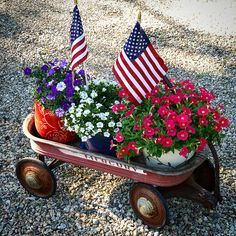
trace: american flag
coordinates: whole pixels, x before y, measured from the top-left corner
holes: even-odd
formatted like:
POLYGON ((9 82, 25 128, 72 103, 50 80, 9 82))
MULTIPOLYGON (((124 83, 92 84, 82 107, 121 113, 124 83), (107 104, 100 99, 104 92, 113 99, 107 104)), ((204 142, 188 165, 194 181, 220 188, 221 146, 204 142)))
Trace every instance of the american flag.
POLYGON ((70 32, 71 34, 71 50, 72 56, 71 63, 72 71, 80 64, 87 59, 88 55, 88 51, 87 46, 85 39, 85 35, 84 33, 81 19, 77 5, 74 7, 73 14, 73 18, 70 32))
POLYGON ((140 104, 145 97, 147 93, 151 91, 164 76, 165 76, 168 69, 161 57, 157 53, 141 26, 139 22, 137 22, 132 32, 119 55, 112 69, 115 76, 121 85, 129 96, 130 100, 136 104, 140 104))

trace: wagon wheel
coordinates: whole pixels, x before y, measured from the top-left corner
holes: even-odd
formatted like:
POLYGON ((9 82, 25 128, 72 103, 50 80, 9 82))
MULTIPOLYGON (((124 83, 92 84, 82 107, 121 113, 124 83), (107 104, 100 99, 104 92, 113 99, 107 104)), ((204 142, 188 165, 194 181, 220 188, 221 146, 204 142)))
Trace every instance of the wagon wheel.
POLYGON ((43 198, 48 198, 52 196, 55 192, 56 190, 56 180, 54 175, 50 169, 48 168, 46 164, 41 161, 37 159, 31 158, 24 158, 17 163, 16 168, 16 174, 19 181, 24 188, 30 193, 35 196, 43 198))
POLYGON ((206 159, 194 172, 194 178, 197 183, 203 188, 211 192, 215 190, 215 170, 213 165, 210 160, 206 159))
POLYGON ((168 218, 168 211, 165 200, 164 199, 157 189, 151 185, 146 184, 142 183, 134 183, 130 191, 130 203, 136 215, 146 224, 151 227, 160 228, 164 226, 165 225, 168 218))

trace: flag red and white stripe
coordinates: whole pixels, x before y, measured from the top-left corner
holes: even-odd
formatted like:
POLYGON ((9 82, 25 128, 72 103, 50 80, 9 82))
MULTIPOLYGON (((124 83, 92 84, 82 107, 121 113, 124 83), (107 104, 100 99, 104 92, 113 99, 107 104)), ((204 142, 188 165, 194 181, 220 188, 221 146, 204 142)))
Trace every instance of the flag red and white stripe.
POLYGON ((145 97, 147 93, 151 91, 164 76, 165 76, 168 69, 161 58, 156 51, 153 46, 148 39, 145 33, 137 21, 137 23, 129 39, 120 53, 113 67, 113 72, 119 82, 123 88, 129 96, 130 100, 136 104, 140 104, 145 97))
POLYGON ((73 13, 73 17, 70 31, 71 35, 71 52, 72 56, 71 61, 71 67, 72 71, 83 62, 87 59, 88 55, 88 50, 87 45, 85 40, 85 36, 83 28, 82 22, 77 5, 74 8, 73 13))
POLYGON ((71 66, 72 70, 73 70, 84 61, 87 59, 88 55, 88 50, 87 45, 85 39, 85 37, 84 32, 81 36, 74 41, 71 47, 71 52, 72 56, 71 61, 71 66))

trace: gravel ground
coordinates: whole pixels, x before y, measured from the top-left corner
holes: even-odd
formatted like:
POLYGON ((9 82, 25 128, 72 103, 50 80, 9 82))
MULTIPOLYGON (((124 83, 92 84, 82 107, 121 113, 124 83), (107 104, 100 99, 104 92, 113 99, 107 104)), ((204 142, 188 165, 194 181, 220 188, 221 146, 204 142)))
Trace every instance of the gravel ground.
MULTIPOLYGON (((236 203, 235 199, 236 181, 235 158, 236 150, 235 117, 236 109, 235 92, 236 94, 235 36, 226 35, 220 36, 194 30, 178 24, 173 19, 163 15, 149 6, 144 1, 140 1, 143 12, 143 19, 142 24, 169 67, 169 74, 180 79, 189 78, 200 85, 214 91, 218 98, 217 103, 225 105, 227 115, 232 122, 226 133, 226 138, 222 146, 218 148, 221 162, 221 189, 223 197, 223 202, 217 206, 215 210, 209 211, 190 201, 181 199, 174 199, 168 200, 170 215, 170 223, 161 230, 150 229, 137 219, 128 203, 128 194, 132 181, 85 168, 66 165, 62 166, 55 171, 58 181, 58 188, 56 194, 48 200, 39 199, 31 196, 21 187, 15 175, 15 163, 21 158, 35 156, 29 145, 29 141, 23 134, 21 128, 23 120, 32 109, 32 96, 31 89, 34 85, 33 80, 24 79, 20 70, 25 66, 39 62, 40 58, 39 53, 48 59, 50 55, 69 58, 69 39, 68 34, 73 1, 51 0, 32 1, 20 0, 11 1, 4 0, 0 1, 0 76, 1 80, 0 89, 0 194, 0 235, 150 235, 235 235, 236 229, 236 203)), ((81 14, 83 19, 90 50, 90 57, 86 64, 88 71, 96 70, 97 75, 113 79, 111 68, 119 51, 135 22, 138 9, 136 1, 126 0, 117 1, 113 0, 85 0, 80 3, 81 14)))

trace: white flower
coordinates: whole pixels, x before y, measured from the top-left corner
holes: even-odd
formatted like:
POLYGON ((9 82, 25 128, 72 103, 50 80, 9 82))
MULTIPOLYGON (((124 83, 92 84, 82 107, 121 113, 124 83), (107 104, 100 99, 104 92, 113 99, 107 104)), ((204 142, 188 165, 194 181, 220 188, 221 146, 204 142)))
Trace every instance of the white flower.
POLYGON ((95 101, 94 100, 90 98, 87 98, 85 101, 86 103, 91 104, 95 101))
POLYGON ((112 121, 108 123, 108 127, 114 127, 115 126, 115 122, 113 121, 112 121))
POLYGON ((121 122, 117 122, 116 125, 118 127, 122 127, 122 123, 121 122))
POLYGON ((77 133, 79 129, 79 126, 77 125, 75 125, 74 128, 77 133))
POLYGON ((105 112, 105 114, 104 112, 105 116, 109 116, 109 112, 105 112))
POLYGON ((102 92, 106 92, 107 90, 108 89, 104 88, 103 87, 102 92))
POLYGON ((104 132, 104 136, 106 137, 110 137, 110 133, 108 132, 104 132))
POLYGON ((85 132, 85 130, 82 126, 82 128, 80 128, 80 132, 83 133, 85 132))
POLYGON ((99 128, 98 130, 97 128, 97 133, 101 132, 103 131, 99 128))
POLYGON ((79 92, 80 98, 85 99, 89 98, 88 97, 88 94, 84 91, 81 91, 80 94, 79 92))
POLYGON ((100 83, 101 82, 97 79, 94 79, 93 82, 95 85, 99 85, 100 83))
POLYGON ((87 140, 88 138, 86 136, 82 136, 81 138, 82 142, 88 141, 87 140))
POLYGON ((91 93, 91 97, 94 98, 96 98, 98 96, 97 92, 93 90, 91 93))
POLYGON ((96 126, 99 128, 103 128, 103 126, 104 126, 102 122, 98 122, 96 126))
POLYGON ((78 112, 74 115, 76 115, 76 117, 81 117, 82 113, 80 112, 78 112))
POLYGON ((117 104, 121 103, 120 102, 116 100, 114 103, 117 104))
POLYGON ((90 109, 89 111, 88 109, 84 111, 83 114, 85 116, 86 116, 90 113, 90 109))
POLYGON ((57 91, 62 91, 66 88, 66 84, 63 82, 59 82, 56 87, 57 91))
POLYGON ((96 105, 97 110, 98 109, 103 106, 102 104, 98 103, 96 105))
POLYGON ((114 131, 116 134, 119 130, 119 128, 115 128, 114 131))
POLYGON ((76 86, 74 87, 75 91, 79 91, 80 89, 80 87, 78 86, 76 86))
POLYGON ((92 123, 91 122, 87 122, 84 124, 88 127, 92 125, 92 123))

